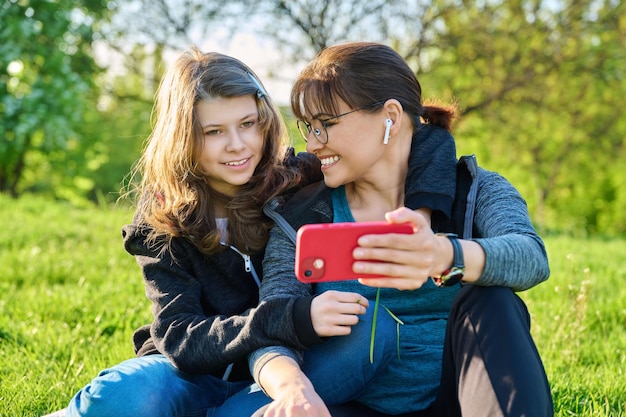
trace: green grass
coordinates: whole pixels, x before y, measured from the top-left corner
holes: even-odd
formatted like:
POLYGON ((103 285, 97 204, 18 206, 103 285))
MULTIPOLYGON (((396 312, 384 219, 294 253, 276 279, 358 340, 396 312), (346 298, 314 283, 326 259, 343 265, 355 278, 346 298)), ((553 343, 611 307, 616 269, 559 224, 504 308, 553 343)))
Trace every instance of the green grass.
POLYGON ((549 281, 521 295, 526 301, 533 318, 532 331, 543 359, 553 391, 557 416, 626 416, 626 285, 626 240, 578 239, 563 237, 545 237, 552 273, 549 281))
MULTIPOLYGON (((122 249, 120 227, 131 220, 132 212, 121 208, 78 208, 33 197, 12 200, 0 194, 0 417, 37 416, 65 407, 71 396, 102 369, 132 356, 131 334, 134 329, 150 319, 150 306, 144 295, 140 272, 133 259, 122 249)), ((522 294, 533 317, 533 333, 544 362, 553 390, 556 416, 577 416, 626 417, 626 269, 626 240, 578 239, 559 236, 546 237, 552 272, 550 281, 522 294)))

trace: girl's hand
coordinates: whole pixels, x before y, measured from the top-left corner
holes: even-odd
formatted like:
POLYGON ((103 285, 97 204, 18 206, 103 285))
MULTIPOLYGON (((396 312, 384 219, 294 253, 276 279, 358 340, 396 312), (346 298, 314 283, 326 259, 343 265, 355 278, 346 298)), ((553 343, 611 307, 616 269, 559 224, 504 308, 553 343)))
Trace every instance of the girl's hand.
POLYGON ((351 334, 351 326, 358 323, 358 315, 364 315, 369 304, 367 299, 358 293, 335 291, 330 290, 323 293, 315 297, 311 304, 311 318, 314 329, 319 337, 341 336, 351 334))
POLYGON ((403 290, 411 290, 419 288, 427 281, 430 276, 436 276, 447 268, 452 262, 451 246, 446 237, 437 236, 432 232, 429 221, 421 213, 413 211, 407 208, 401 208, 386 214, 386 220, 395 223, 411 222, 414 227, 414 233, 410 235, 365 235, 358 239, 359 247, 355 248, 353 255, 356 260, 353 265, 353 270, 357 273, 365 273, 381 275, 389 278, 358 279, 362 284, 374 287, 380 287, 395 288, 403 290), (368 260, 376 260, 381 262, 368 262, 368 260))
POLYGON ((267 362, 260 372, 260 385, 265 387, 266 391, 273 401, 255 412, 252 417, 327 417, 331 416, 325 404, 314 388, 310 381, 291 357, 278 356, 267 362))

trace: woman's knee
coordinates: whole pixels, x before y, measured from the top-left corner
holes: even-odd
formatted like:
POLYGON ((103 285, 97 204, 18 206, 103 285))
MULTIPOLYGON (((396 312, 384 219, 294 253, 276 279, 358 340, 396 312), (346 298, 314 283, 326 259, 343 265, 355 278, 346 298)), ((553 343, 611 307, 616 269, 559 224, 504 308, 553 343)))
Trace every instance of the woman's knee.
POLYGON ((397 354, 398 333, 401 327, 396 320, 385 308, 379 305, 376 313, 376 306, 371 302, 366 314, 360 317, 358 325, 354 326, 350 335, 346 336, 345 343, 350 345, 353 348, 349 349, 352 353, 351 361, 361 357, 366 363, 385 363, 397 354), (374 318, 376 318, 376 323, 374 326, 374 318))
POLYGON ((386 309, 379 304, 377 311, 374 303, 371 301, 367 312, 360 320, 359 326, 355 326, 352 333, 349 337, 350 343, 354 346, 353 351, 354 355, 351 360, 359 360, 363 364, 365 373, 369 374, 387 366, 390 361, 398 355, 398 348, 399 334, 401 327, 394 316, 386 309))
POLYGON ((517 296, 513 290, 507 287, 497 286, 486 286, 466 285, 460 290, 452 304, 450 314, 450 320, 467 316, 484 319, 491 317, 497 317, 500 322, 504 322, 509 318, 516 320, 521 320, 525 326, 530 326, 530 316, 526 306, 522 300, 517 296))
POLYGON ((375 332, 372 331, 374 306, 372 302, 366 314, 360 317, 358 324, 352 327, 350 335, 333 337, 324 343, 313 347, 305 352, 305 356, 303 369, 316 386, 322 386, 329 391, 333 391, 335 385, 343 388, 346 380, 351 381, 352 389, 356 391, 365 386, 377 373, 381 369, 387 366, 390 361, 397 356, 397 343, 398 339, 396 323, 384 308, 379 307, 377 316, 375 332))

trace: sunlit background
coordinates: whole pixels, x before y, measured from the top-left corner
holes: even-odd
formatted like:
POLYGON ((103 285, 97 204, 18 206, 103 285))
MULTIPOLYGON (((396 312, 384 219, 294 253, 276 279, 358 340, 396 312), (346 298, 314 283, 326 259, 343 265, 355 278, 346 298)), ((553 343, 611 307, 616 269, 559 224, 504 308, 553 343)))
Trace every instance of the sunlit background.
POLYGON ((42 0, 1 0, 0 13, 0 192, 16 197, 33 193, 77 204, 107 204, 116 200, 123 181, 150 131, 150 114, 154 93, 164 69, 181 52, 192 45, 233 55, 247 63, 259 74, 275 101, 283 106, 296 148, 303 149, 287 106, 291 83, 303 65, 325 46, 354 39, 385 42, 406 58, 421 80, 424 98, 458 103, 462 115, 454 130, 459 154, 475 153, 481 166, 500 172, 516 185, 527 200, 533 221, 542 232, 564 232, 581 236, 598 235, 622 236, 626 231, 626 175, 624 98, 626 94, 626 12, 622 0, 518 0, 514 1, 400 0, 394 1, 282 0, 85 0, 70 2, 42 0))

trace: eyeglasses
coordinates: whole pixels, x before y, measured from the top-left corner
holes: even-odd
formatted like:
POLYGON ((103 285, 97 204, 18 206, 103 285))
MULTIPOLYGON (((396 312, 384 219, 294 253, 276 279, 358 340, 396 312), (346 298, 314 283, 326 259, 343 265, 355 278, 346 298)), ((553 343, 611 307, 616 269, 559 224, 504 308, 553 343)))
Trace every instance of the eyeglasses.
POLYGON ((312 133, 317 140, 322 144, 327 144, 329 140, 327 129, 328 127, 333 125, 328 123, 328 122, 361 110, 378 106, 384 104, 384 101, 377 101, 366 106, 324 119, 313 119, 310 123, 303 120, 298 120, 297 125, 300 132, 305 141, 308 142, 308 136, 312 133))

